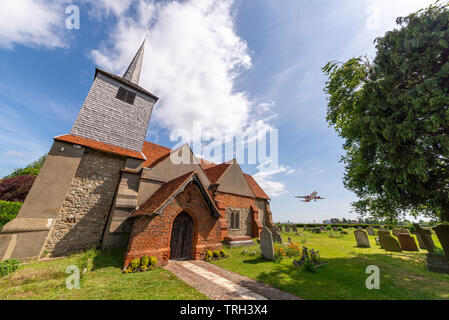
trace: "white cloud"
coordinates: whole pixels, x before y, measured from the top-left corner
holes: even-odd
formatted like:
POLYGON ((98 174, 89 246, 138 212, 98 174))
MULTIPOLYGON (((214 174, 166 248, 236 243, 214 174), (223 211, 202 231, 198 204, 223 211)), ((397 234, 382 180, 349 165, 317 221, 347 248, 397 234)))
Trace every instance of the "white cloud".
POLYGON ((89 15, 99 19, 106 17, 112 14, 119 16, 126 12, 131 4, 133 0, 81 0, 81 2, 88 3, 91 5, 91 10, 89 11, 89 15))
POLYGON ((287 166, 281 165, 275 168, 270 168, 269 163, 265 163, 258 166, 257 169, 259 170, 253 177, 269 196, 274 197, 278 197, 288 192, 285 190, 285 186, 283 183, 274 180, 274 177, 280 174, 289 175, 294 174, 295 170, 287 166))
POLYGON ((26 156, 23 152, 12 150, 8 150, 10 151, 6 151, 5 154, 6 156, 22 158, 26 158, 26 156))
POLYGON ((59 47, 63 47, 64 43, 62 33, 65 27, 64 21, 66 17, 63 5, 66 1, 22 0, 16 0, 12 1, 2 1, 0 13, 0 47, 4 47, 10 49, 14 47, 14 44, 20 44, 28 46, 59 47))
MULTIPOLYGON (((246 42, 236 34, 232 10, 233 0, 212 1, 208 0, 193 0, 156 3, 152 1, 139 0, 135 8, 137 13, 133 18, 129 15, 117 16, 117 23, 108 40, 101 44, 99 48, 91 51, 91 56, 98 65, 112 72, 120 74, 125 70, 143 39, 147 26, 151 25, 151 33, 145 49, 140 85, 161 98, 154 111, 150 126, 155 123, 171 131, 181 129, 191 132, 194 121, 200 121, 204 132, 218 132, 222 134, 240 134, 251 139, 271 129, 270 120, 274 117, 273 110, 274 102, 252 97, 249 93, 236 90, 236 81, 240 75, 251 67, 251 61, 246 42)), ((278 172, 259 172, 258 177, 268 192, 274 195, 283 191, 284 185, 280 182, 274 181, 274 174, 285 172, 281 166, 278 172)))
POLYGON ((419 10, 433 4, 436 0, 397 0, 393 1, 389 0, 364 0, 366 4, 366 11, 367 17, 366 26, 368 29, 379 30, 383 32, 390 30, 396 27, 396 18, 400 16, 406 16, 411 13, 419 10))
POLYGON ((191 0, 182 3, 176 2, 157 4, 151 2, 139 1, 136 20, 129 17, 118 17, 118 23, 107 44, 103 44, 99 49, 91 52, 93 58, 100 65, 115 73, 123 72, 140 44, 146 27, 153 22, 149 44, 147 46, 140 84, 162 98, 155 109, 154 120, 170 130, 181 128, 191 131, 194 120, 201 121, 205 130, 212 128, 221 132, 228 131, 235 132, 248 125, 249 113, 254 105, 246 92, 236 92, 234 82, 241 72, 252 66, 245 41, 236 35, 231 10, 232 1, 191 0))

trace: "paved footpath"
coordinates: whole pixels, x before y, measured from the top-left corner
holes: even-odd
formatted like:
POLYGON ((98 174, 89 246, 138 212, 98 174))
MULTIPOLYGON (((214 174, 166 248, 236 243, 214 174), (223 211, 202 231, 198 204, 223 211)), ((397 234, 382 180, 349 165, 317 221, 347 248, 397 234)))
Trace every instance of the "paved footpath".
POLYGON ((272 287, 266 284, 238 274, 203 261, 170 261, 164 268, 174 273, 177 277, 204 294, 213 300, 301 300, 300 298, 272 287))

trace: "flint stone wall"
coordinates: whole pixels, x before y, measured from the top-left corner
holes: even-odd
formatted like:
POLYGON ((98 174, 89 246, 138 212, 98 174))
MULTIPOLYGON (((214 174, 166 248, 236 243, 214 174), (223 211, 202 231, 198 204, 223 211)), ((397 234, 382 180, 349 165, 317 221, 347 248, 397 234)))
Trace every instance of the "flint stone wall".
POLYGON ((64 201, 61 209, 53 225, 43 251, 49 253, 51 257, 61 256, 95 247, 100 244, 107 219, 111 208, 121 175, 121 169, 124 168, 126 158, 120 157, 105 153, 93 150, 86 150, 79 167, 64 201))

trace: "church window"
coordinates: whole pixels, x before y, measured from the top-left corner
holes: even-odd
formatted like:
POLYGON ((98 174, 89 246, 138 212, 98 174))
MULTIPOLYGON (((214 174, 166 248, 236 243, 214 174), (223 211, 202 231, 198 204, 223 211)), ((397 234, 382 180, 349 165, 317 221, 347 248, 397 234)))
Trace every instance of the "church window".
POLYGON ((120 87, 117 93, 116 98, 125 102, 132 105, 134 104, 134 99, 135 101, 136 94, 128 90, 121 87, 120 87))
POLYGON ((232 212, 230 217, 231 219, 230 224, 230 228, 233 229, 239 229, 240 227, 240 214, 237 212, 232 212))

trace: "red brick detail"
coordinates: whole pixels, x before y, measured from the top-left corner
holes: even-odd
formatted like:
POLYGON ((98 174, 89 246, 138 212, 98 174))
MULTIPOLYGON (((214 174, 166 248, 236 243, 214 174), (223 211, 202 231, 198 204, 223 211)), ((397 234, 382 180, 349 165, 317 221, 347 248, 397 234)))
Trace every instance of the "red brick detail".
POLYGON ((259 238, 261 230, 262 230, 262 224, 260 221, 257 207, 255 205, 251 205, 252 219, 252 226, 253 238, 259 238))
POLYGON ((251 237, 247 236, 242 236, 240 237, 226 237, 225 236, 224 241, 229 242, 244 241, 251 240, 251 237))
MULTIPOLYGON (((251 219, 252 223, 252 234, 253 238, 259 238, 262 228, 262 224, 259 219, 258 209, 255 203, 255 198, 227 193, 217 192, 215 196, 215 202, 222 216, 222 219, 226 221, 226 207, 243 208, 250 208, 251 213, 252 217, 251 219)), ((228 236, 228 227, 226 222, 226 230, 222 229, 222 241, 228 236)))
POLYGON ((197 184, 188 184, 184 191, 177 195, 164 209, 160 215, 139 216, 134 220, 124 264, 126 268, 133 259, 140 258, 144 255, 155 256, 158 260, 159 265, 167 263, 170 257, 170 245, 172 226, 175 219, 180 213, 185 212, 190 215, 194 223, 194 230, 192 254, 191 258, 197 260, 202 259, 205 251, 209 250, 221 249, 221 229, 220 220, 211 214, 210 210, 202 196, 197 184), (190 192, 190 203, 187 199, 190 192))
POLYGON ((71 143, 81 145, 93 149, 122 156, 134 158, 142 160, 146 159, 143 153, 136 151, 123 148, 109 144, 100 142, 98 141, 85 138, 68 134, 70 135, 64 135, 55 137, 54 140, 59 141, 71 143))

